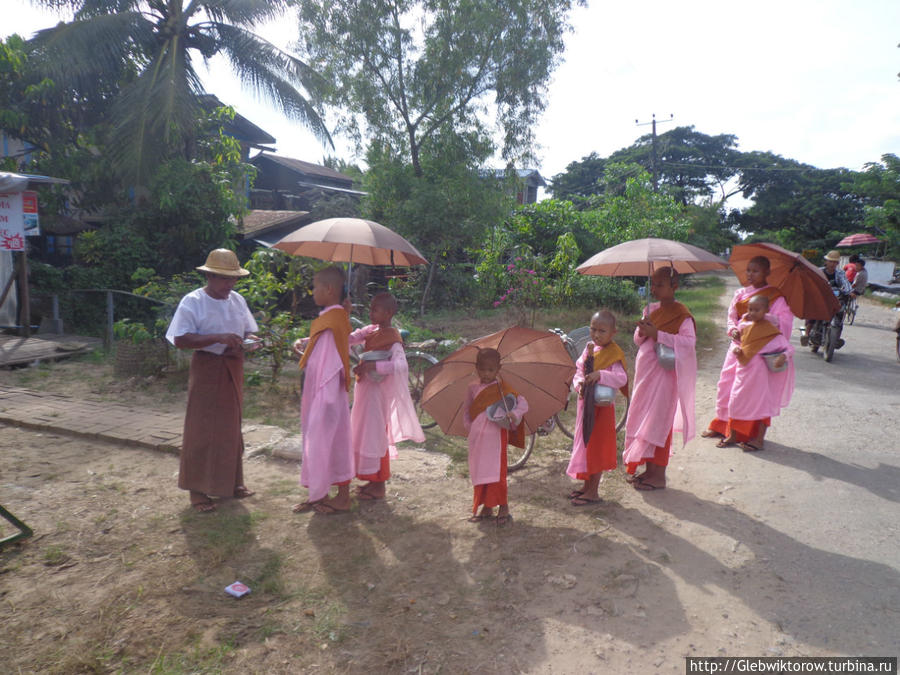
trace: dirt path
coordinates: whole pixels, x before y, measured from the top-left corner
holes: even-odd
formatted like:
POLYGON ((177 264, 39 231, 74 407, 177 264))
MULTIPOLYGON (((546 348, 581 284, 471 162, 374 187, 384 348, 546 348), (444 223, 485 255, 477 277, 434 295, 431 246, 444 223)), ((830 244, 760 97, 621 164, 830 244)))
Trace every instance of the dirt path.
MULTIPOLYGON (((247 482, 260 493, 249 500, 228 502, 213 516, 200 516, 185 509, 186 497, 175 486, 175 456, 0 427, 0 501, 35 529, 35 538, 0 554, 0 635, 11 672, 492 673, 684 672, 684 655, 894 655, 900 630, 900 573, 897 552, 900 487, 897 376, 892 326, 896 313, 867 302, 831 365, 797 346, 798 386, 791 407, 775 422, 763 453, 747 454, 698 439, 673 456, 668 490, 638 494, 613 473, 601 485, 606 505, 576 510, 565 501, 567 445, 560 433, 543 439, 526 469, 510 478, 510 503, 516 522, 505 530, 464 522, 472 494, 467 479, 442 453, 410 448, 400 456, 386 502, 361 504, 347 517, 292 515, 289 506, 300 498, 297 464, 261 458, 246 462, 247 482), (254 590, 241 601, 227 597, 222 589, 239 578, 254 590)), ((723 348, 699 355, 698 427, 708 422, 723 348)))

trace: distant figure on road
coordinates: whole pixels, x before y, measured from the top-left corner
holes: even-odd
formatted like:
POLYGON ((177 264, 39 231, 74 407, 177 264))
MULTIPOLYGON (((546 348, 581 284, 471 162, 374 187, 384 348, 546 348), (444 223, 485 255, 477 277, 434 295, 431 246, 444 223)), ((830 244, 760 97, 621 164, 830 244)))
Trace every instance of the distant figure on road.
POLYGON ((866 263, 864 259, 859 258, 855 261, 856 273, 851 281, 853 289, 853 294, 856 298, 864 295, 868 282, 868 273, 865 267, 866 263))
POLYGON ((255 494, 244 485, 242 462, 244 447, 241 430, 244 344, 245 338, 255 339, 254 333, 258 328, 244 298, 233 290, 237 279, 250 273, 241 267, 235 253, 226 249, 216 249, 209 253, 205 264, 196 268, 206 274, 206 285, 189 293, 180 301, 165 337, 177 348, 195 350, 191 361, 178 486, 190 492, 190 503, 198 512, 212 512, 216 507, 211 496, 245 498, 255 494))

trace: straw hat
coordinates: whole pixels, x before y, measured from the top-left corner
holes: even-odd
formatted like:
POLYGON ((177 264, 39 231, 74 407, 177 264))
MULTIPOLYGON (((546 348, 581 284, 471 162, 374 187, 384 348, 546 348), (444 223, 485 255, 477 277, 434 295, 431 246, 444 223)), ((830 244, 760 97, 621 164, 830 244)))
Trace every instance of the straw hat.
POLYGON ((237 256, 233 251, 226 249, 215 249, 209 253, 204 265, 195 268, 198 270, 226 277, 242 277, 247 276, 251 273, 240 266, 237 256))
POLYGON ((836 250, 831 250, 824 256, 824 260, 835 262, 840 262, 840 253, 836 250))

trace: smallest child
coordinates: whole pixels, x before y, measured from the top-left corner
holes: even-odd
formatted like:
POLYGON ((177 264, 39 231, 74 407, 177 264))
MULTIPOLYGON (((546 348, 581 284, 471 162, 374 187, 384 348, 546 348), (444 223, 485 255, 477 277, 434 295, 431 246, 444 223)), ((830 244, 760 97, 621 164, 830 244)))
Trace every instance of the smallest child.
POLYGON ((740 332, 740 344, 731 348, 738 360, 728 408, 729 416, 726 436, 717 443, 717 447, 726 447, 740 442, 740 447, 746 451, 754 451, 762 449, 765 433, 772 416, 777 416, 782 408, 788 404, 792 393, 793 374, 788 371, 771 372, 763 359, 764 353, 781 352, 772 362, 776 368, 782 368, 793 353, 793 348, 778 328, 765 318, 769 308, 769 298, 761 293, 749 299, 747 311, 738 327, 740 332))
POLYGON ((501 355, 496 349, 479 349, 475 364, 478 381, 469 384, 464 409, 464 421, 468 436, 470 478, 474 487, 473 510, 469 522, 477 523, 493 516, 493 507, 498 507, 496 524, 502 527, 511 522, 507 496, 507 443, 524 448, 525 436, 521 418, 529 411, 527 401, 499 378, 501 367, 501 355), (511 394, 517 402, 505 415, 510 428, 506 429, 488 417, 488 407, 503 400, 511 394))
POLYGON ((573 387, 578 394, 577 409, 572 454, 566 473, 572 478, 583 481, 583 485, 568 495, 572 506, 584 506, 601 502, 598 491, 602 472, 614 470, 617 465, 617 446, 615 404, 596 405, 593 394, 595 385, 600 384, 614 389, 627 388, 627 377, 624 351, 613 341, 616 331, 616 317, 609 311, 603 310, 595 313, 590 320, 590 341, 576 364, 576 373, 573 379, 573 387))

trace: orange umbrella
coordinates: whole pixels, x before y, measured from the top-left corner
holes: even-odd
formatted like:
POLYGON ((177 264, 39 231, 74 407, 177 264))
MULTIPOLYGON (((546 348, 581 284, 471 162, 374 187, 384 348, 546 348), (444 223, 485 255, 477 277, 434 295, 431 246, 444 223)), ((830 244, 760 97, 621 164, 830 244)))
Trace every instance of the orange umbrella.
POLYGON ((404 266, 427 264, 427 261, 411 243, 388 228, 375 222, 358 218, 330 218, 306 225, 280 239, 273 246, 292 255, 310 257, 333 262, 345 262, 369 265, 404 266))
POLYGON ((480 348, 495 348, 501 353, 501 368, 499 377, 527 400, 529 409, 524 418, 526 434, 534 433, 539 425, 564 408, 568 398, 570 382, 575 372, 575 366, 563 343, 555 333, 514 326, 473 341, 448 356, 425 371, 425 384, 421 402, 423 407, 437 422, 444 433, 466 436, 463 418, 468 385, 477 380, 475 361, 480 348))
POLYGON ((656 269, 673 267, 680 274, 693 273, 728 268, 728 262, 721 258, 701 248, 681 242, 656 238, 648 238, 624 242, 599 252, 577 267, 580 274, 608 276, 650 276, 656 269))
POLYGON ((746 268, 749 260, 757 256, 764 256, 770 260, 769 284, 778 288, 784 296, 793 314, 800 318, 806 319, 829 320, 840 308, 840 304, 823 272, 802 256, 771 243, 756 243, 735 246, 730 257, 731 267, 743 285, 747 285, 746 268))

